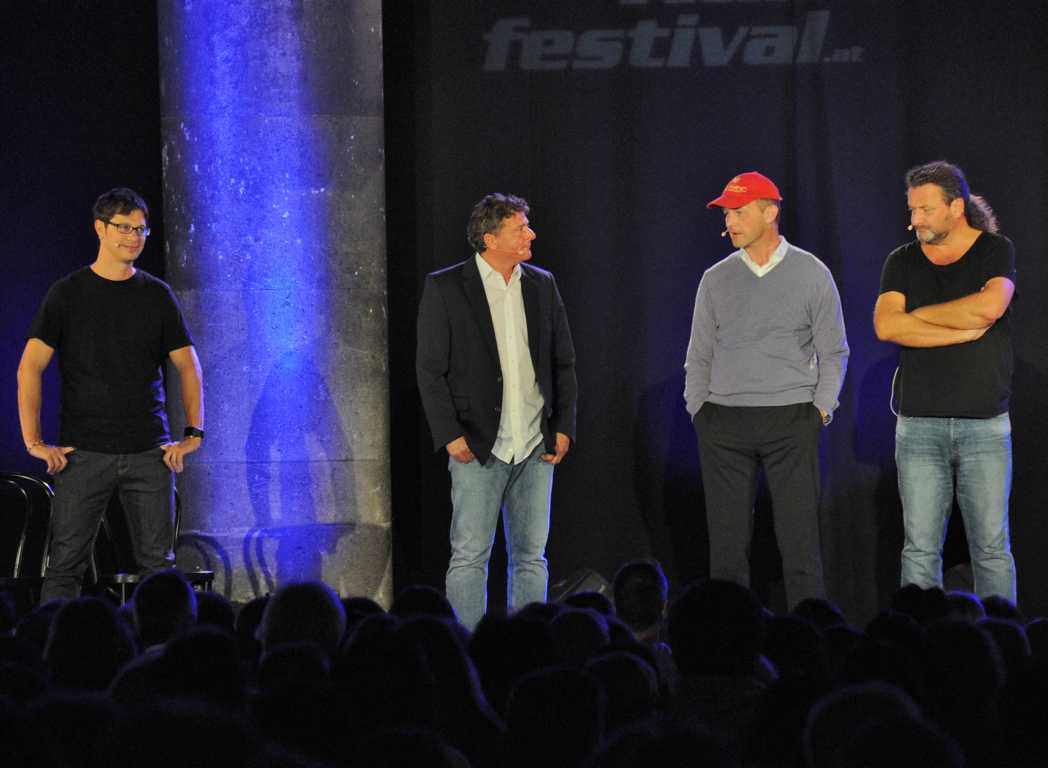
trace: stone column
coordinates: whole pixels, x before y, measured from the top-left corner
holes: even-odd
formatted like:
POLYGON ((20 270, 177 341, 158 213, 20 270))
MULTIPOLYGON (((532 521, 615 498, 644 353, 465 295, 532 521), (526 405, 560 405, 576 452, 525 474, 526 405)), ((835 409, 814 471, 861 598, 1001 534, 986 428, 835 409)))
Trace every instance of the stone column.
MULTIPOLYGON (((214 568, 217 590, 240 602, 294 580, 322 579, 344 595, 366 595, 388 605, 391 595, 391 562, 383 138, 381 0, 192 0, 158 1, 167 278, 179 298, 204 369, 207 438, 177 481, 184 509, 178 559, 181 568, 214 568)), ((176 381, 172 377, 169 410, 179 435, 184 424, 176 381)))

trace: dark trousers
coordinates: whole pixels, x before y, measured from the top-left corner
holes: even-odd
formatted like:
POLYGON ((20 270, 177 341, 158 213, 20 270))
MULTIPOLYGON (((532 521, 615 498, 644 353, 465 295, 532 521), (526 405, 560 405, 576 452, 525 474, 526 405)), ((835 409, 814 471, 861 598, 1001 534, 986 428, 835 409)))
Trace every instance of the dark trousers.
POLYGON ((135 559, 142 574, 174 566, 173 539, 174 511, 174 475, 164 463, 162 450, 157 448, 134 454, 109 454, 78 450, 67 455, 68 465, 54 477, 55 496, 52 515, 52 535, 49 560, 41 592, 41 603, 57 598, 74 598, 79 595, 84 574, 90 561, 91 551, 102 517, 113 493, 118 493, 126 518, 135 559))
POLYGON ((818 409, 812 403, 762 407, 731 407, 705 402, 693 420, 698 439, 709 532, 711 578, 725 579, 749 586, 750 576, 749 556, 759 466, 764 468, 773 507, 774 528, 782 560, 786 599, 790 609, 805 597, 825 597, 818 512, 820 491, 818 445, 822 422, 818 409))

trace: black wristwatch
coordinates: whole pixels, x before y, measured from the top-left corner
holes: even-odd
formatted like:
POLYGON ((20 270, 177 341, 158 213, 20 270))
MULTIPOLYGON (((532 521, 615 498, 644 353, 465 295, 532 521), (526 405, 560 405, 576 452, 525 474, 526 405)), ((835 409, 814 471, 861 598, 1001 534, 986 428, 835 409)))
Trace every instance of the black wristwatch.
POLYGON ((184 428, 183 437, 188 438, 195 437, 200 439, 204 439, 204 431, 195 427, 188 426, 184 428))

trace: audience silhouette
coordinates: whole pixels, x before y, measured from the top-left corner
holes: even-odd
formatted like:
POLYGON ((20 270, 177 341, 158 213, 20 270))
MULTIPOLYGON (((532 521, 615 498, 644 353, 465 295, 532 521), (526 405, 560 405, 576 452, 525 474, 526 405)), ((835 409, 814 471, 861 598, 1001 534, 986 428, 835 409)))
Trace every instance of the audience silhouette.
POLYGON ((1006 600, 906 586, 863 629, 851 625, 827 599, 801 601, 789 614, 773 615, 743 585, 711 579, 688 585, 671 603, 666 577, 653 559, 624 564, 613 580, 612 599, 596 592, 571 595, 561 603, 534 603, 509 616, 486 615, 472 633, 458 623, 444 595, 428 586, 411 586, 398 594, 388 612, 366 596, 341 596, 320 581, 297 582, 238 607, 217 593, 197 593, 176 569, 154 573, 139 584, 129 605, 119 609, 106 595, 53 602, 19 615, 13 602, 0 598, 0 765, 105 768, 138 765, 350 766, 555 767, 698 766, 717 768, 826 768, 922 766, 1016 768, 1046 764, 1048 746, 1048 618, 1028 619, 1006 600))

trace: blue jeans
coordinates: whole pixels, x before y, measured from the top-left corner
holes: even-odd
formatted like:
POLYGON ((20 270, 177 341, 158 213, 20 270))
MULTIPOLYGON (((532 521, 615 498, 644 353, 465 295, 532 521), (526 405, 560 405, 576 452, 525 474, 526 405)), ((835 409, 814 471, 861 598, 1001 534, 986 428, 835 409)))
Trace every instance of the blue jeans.
POLYGON ((142 574, 173 566, 174 474, 163 462, 163 450, 156 448, 133 454, 110 454, 78 450, 67 455, 68 465, 54 477, 55 496, 52 514, 52 537, 48 564, 42 588, 41 603, 57 598, 73 598, 78 597, 102 516, 114 492, 118 493, 126 518, 135 560, 142 574))
POLYGON ((942 585, 942 551, 955 490, 969 545, 976 593, 981 596, 999 595, 1016 602, 1016 571, 1010 548, 1008 510, 1011 482, 1011 431, 1009 417, 1007 413, 988 419, 909 417, 899 416, 896 428, 896 460, 903 511, 905 540, 902 553, 901 582, 925 588, 942 585))
POLYGON ((482 466, 477 459, 465 465, 449 457, 449 470, 451 474, 453 512, 450 533, 451 557, 446 576, 446 594, 460 622, 472 630, 486 611, 488 566, 500 511, 502 512, 508 559, 507 569, 510 610, 516 610, 531 602, 545 601, 547 594, 548 570, 545 551, 549 530, 553 466, 539 458, 544 449, 541 443, 526 460, 518 464, 507 464, 492 455, 482 466))

